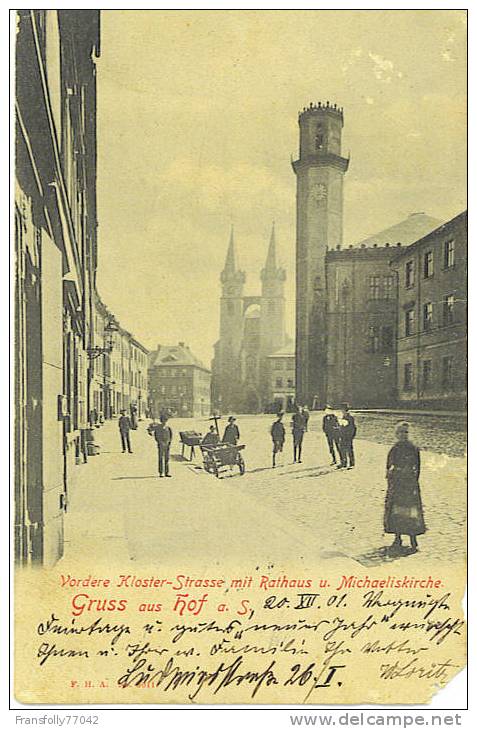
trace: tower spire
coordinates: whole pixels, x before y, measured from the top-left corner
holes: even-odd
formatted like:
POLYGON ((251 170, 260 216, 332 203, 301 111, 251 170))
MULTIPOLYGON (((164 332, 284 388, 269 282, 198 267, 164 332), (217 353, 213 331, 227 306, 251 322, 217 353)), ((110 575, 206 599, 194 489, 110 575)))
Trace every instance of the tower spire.
POLYGON ((275 221, 273 221, 271 235, 270 240, 265 266, 265 271, 274 271, 277 269, 276 252, 275 226, 275 221))
POLYGON ((232 224, 231 229, 229 243, 223 272, 226 274, 231 274, 235 273, 236 269, 235 255, 234 234, 234 228, 232 224))

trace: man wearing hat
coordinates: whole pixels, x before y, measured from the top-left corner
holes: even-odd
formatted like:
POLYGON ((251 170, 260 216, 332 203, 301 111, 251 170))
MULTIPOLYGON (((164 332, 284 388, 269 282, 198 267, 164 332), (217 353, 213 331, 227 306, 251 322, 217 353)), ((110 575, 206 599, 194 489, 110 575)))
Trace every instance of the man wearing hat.
POLYGON ((125 453, 127 448, 128 453, 132 453, 131 447, 130 436, 130 431, 132 426, 130 418, 126 414, 126 410, 120 410, 120 417, 118 421, 118 425, 120 433, 121 440, 122 452, 125 453))
POLYGON ((231 415, 228 419, 228 424, 225 429, 223 437, 222 442, 233 445, 237 445, 240 438, 240 433, 237 425, 236 424, 236 418, 231 415))
POLYGON ((325 408, 325 412, 322 423, 322 429, 325 435, 332 460, 331 465, 336 465, 337 461, 337 453, 340 457, 341 462, 340 447, 340 427, 337 416, 332 410, 331 404, 327 404, 325 408))
POLYGON ((342 414, 342 418, 340 426, 341 463, 337 468, 346 468, 350 469, 354 467, 355 461, 353 441, 357 431, 354 418, 349 411, 349 404, 344 402, 341 406, 342 414))
POLYGON ((173 433, 171 428, 167 425, 168 417, 164 411, 160 417, 160 423, 152 423, 148 428, 148 432, 151 436, 153 434, 157 444, 158 452, 158 463, 159 477, 171 477, 169 470, 169 463, 170 449, 173 433))
POLYGON ((283 414, 282 412, 277 413, 277 418, 272 425, 271 430, 271 435, 273 443, 272 464, 274 469, 276 465, 276 454, 282 452, 285 439, 285 428, 282 422, 283 414))
POLYGON ((291 423, 293 439, 293 446, 294 462, 302 463, 302 449, 303 439, 306 428, 306 421, 300 406, 292 416, 291 423))

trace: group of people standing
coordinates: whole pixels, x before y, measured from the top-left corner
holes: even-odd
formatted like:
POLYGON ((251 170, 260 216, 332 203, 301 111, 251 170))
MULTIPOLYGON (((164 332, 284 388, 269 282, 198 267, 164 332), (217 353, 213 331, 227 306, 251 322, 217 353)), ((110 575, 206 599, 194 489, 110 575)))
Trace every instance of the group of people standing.
MULTIPOLYGON (((341 405, 341 416, 340 420, 328 404, 323 419, 323 431, 325 435, 332 460, 332 465, 336 465, 340 468, 353 468, 355 464, 355 459, 353 443, 357 431, 354 418, 349 409, 349 405, 345 403, 341 405), (339 465, 336 458, 339 457, 339 465)), ((293 463, 302 463, 302 453, 304 436, 308 429, 309 413, 307 407, 299 407, 296 412, 292 415, 291 426, 293 441, 293 463)), ((271 429, 271 435, 273 444, 272 459, 272 466, 276 466, 277 455, 283 451, 285 440, 285 427, 282 422, 284 414, 279 412, 271 429)))

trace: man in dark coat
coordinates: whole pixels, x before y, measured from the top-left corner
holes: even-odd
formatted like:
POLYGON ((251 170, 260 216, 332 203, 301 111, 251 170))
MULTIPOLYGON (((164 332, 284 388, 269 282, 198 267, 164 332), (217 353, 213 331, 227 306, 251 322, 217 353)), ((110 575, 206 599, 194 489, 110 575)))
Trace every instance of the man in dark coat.
POLYGON ((219 436, 216 429, 214 425, 211 425, 208 432, 202 440, 202 445, 212 445, 214 446, 219 444, 220 440, 219 436))
POLYGON ((222 441, 224 443, 235 445, 237 445, 240 438, 240 434, 236 421, 235 417, 231 416, 228 419, 228 424, 225 429, 222 441))
POLYGON ((272 459, 273 469, 276 465, 276 457, 277 453, 281 453, 283 451, 283 447, 285 440, 285 428, 282 421, 283 413, 279 412, 276 421, 272 424, 271 431, 271 435, 273 443, 273 450, 272 459))
POLYGON ((149 435, 154 435, 158 449, 158 461, 159 477, 171 477, 169 470, 170 447, 173 435, 172 429, 167 425, 168 417, 165 413, 161 414, 159 423, 152 423, 148 428, 149 435))
POLYGON ((322 429, 326 437, 327 442, 332 461, 331 465, 336 465, 337 461, 336 454, 340 455, 340 426, 336 414, 332 412, 331 405, 327 405, 325 411, 322 424, 322 429))
POLYGON ((120 410, 121 414, 118 423, 120 434, 121 440, 122 452, 125 453, 127 448, 128 453, 132 453, 130 440, 131 420, 126 414, 126 410, 120 410))
POLYGON ((293 414, 291 423, 292 427, 293 443, 294 463, 301 463, 303 439, 306 428, 306 421, 300 408, 293 414))
POLYGON ((357 431, 355 421, 349 410, 349 406, 347 403, 343 403, 341 407, 342 411, 342 418, 340 426, 340 431, 341 463, 337 468, 345 468, 350 469, 355 466, 355 459, 353 442, 357 431))

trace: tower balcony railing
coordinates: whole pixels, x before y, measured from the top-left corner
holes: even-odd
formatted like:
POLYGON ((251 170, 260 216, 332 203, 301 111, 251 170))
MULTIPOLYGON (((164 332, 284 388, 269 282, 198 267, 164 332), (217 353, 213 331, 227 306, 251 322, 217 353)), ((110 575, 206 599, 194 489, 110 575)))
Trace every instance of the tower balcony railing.
POLYGON ((350 161, 350 153, 347 158, 337 154, 325 151, 320 151, 315 153, 301 156, 295 160, 291 156, 291 163, 292 167, 295 172, 304 167, 315 166, 330 166, 345 172, 347 171, 350 161))

